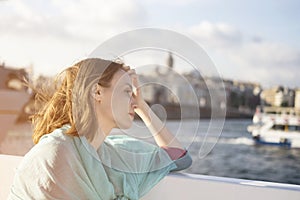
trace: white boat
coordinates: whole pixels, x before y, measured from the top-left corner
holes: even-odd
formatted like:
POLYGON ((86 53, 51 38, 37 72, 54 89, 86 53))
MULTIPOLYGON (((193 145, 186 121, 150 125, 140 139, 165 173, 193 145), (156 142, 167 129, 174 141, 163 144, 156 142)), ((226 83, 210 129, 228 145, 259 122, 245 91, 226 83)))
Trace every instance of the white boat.
POLYGON ((300 110, 293 107, 258 107, 253 117, 253 125, 248 126, 248 131, 252 133, 253 138, 257 144, 276 145, 294 148, 300 148, 300 110))
MULTIPOLYGON (((265 199, 280 200, 284 199, 295 200, 300 200, 300 186, 298 185, 279 183, 229 178, 211 176, 177 173, 171 173, 158 184, 147 194, 140 200, 180 200, 203 199, 218 200, 220 199, 225 200, 244 199, 242 200, 265 199)), ((0 194, 0 199, 7 199, 9 192, 12 183, 16 168, 22 159, 23 157, 7 155, 0 155, 0 181, 1 185, 0 194)))

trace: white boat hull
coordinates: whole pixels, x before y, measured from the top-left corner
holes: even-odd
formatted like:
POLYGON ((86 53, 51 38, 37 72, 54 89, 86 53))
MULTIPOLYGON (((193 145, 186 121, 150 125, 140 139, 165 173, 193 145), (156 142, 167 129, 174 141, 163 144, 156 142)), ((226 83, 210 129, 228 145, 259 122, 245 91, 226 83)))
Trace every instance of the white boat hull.
POLYGON ((263 126, 252 125, 248 127, 248 131, 251 132, 253 137, 256 142, 256 143, 261 144, 276 145, 288 147, 293 148, 300 148, 300 135, 299 131, 287 131, 289 132, 277 130, 272 130, 271 128, 273 125, 272 121, 271 123, 268 123, 263 126))
POLYGON ((247 130, 252 133, 252 135, 257 144, 261 144, 276 145, 294 148, 300 148, 300 120, 299 111, 294 108, 266 107, 266 111, 262 113, 259 112, 254 115, 253 120, 253 125, 248 126, 247 130))

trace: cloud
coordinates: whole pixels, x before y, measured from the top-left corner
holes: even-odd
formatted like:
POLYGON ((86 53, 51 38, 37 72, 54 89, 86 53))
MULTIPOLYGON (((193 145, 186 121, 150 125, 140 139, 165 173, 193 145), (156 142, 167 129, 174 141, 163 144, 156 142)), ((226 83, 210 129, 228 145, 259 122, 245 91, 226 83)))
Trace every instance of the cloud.
POLYGON ((240 45, 243 41, 243 36, 239 30, 234 27, 229 25, 225 23, 218 23, 214 24, 210 22, 206 21, 204 21, 188 28, 188 33, 197 40, 204 44, 205 45, 215 48, 226 48, 229 46, 233 46, 240 45))
POLYGON ((70 0, 67 6, 64 1, 52 0, 53 4, 58 8, 56 9, 61 9, 61 14, 60 18, 64 19, 67 24, 65 28, 70 34, 80 35, 84 37, 88 38, 92 37, 97 40, 99 39, 99 35, 109 36, 113 33, 115 34, 123 30, 140 24, 144 21, 145 17, 144 10, 136 1, 132 0, 116 0, 112 1, 98 0, 94 0, 88 1, 80 0, 75 2, 70 0))
MULTIPOLYGON (((30 0, 19 1, 11 0, 1 2, 0 13, 0 43, 3 48, 0 49, 0 62, 5 61, 9 65, 28 65, 33 62, 36 72, 54 74, 63 68, 88 55, 100 43, 114 35, 144 25, 147 21, 147 10, 136 0, 116 0, 112 1, 96 0, 85 1, 81 0, 52 0, 41 2, 30 0)), ((258 35, 248 35, 242 32, 239 28, 225 22, 215 23, 208 21, 204 21, 186 28, 186 24, 178 29, 181 33, 184 28, 185 33, 200 43, 206 49, 224 78, 232 78, 242 80, 250 80, 259 82, 264 85, 273 84, 280 84, 294 86, 300 86, 300 79, 298 79, 300 61, 299 50, 279 42, 269 41, 258 35)), ((194 0, 185 1, 175 0, 174 6, 193 4, 194 0)), ((168 3, 144 0, 143 3, 155 5, 165 5, 168 3)), ((169 24, 171 29, 176 25, 169 24)))
POLYGON ((168 6, 183 6, 190 5, 192 3, 198 3, 199 0, 163 0, 165 1, 157 0, 140 0, 147 4, 150 4, 158 6, 163 6, 161 5, 168 6))
POLYGON ((300 80, 298 76, 300 73, 300 50, 285 44, 278 42, 268 41, 258 36, 250 36, 241 32, 238 28, 225 23, 213 23, 206 21, 204 21, 187 29, 187 33, 194 39, 205 47, 213 55, 210 55, 215 62, 222 76, 226 78, 232 78, 242 80, 246 80, 258 82, 267 87, 273 85, 283 85, 293 87, 300 87, 300 80))
POLYGON ((146 16, 142 6, 134 0, 116 0, 112 1, 96 0, 85 1, 81 0, 74 1, 70 0, 61 1, 55 0, 46 1, 41 3, 30 0, 20 1, 9 1, 1 2, 0 13, 0 45, 7 47, 0 50, 0 61, 4 61, 9 65, 28 65, 33 62, 35 68, 35 72, 55 74, 63 68, 86 56, 103 41, 118 33, 129 30, 143 23, 146 16))
POLYGON ((300 82, 298 77, 300 73, 300 51, 294 48, 283 44, 272 42, 262 41, 264 42, 257 43, 249 42, 240 47, 238 51, 233 51, 227 54, 229 58, 244 70, 242 71, 248 73, 241 75, 245 79, 254 79, 260 82, 266 86, 279 85, 283 85, 293 87, 300 87, 300 82))
POLYGON ((243 44, 242 51, 243 57, 250 61, 252 65, 259 66, 264 66, 276 68, 291 67, 295 67, 300 64, 300 52, 297 50, 289 46, 282 44, 271 42, 263 41, 265 42, 256 43, 250 42, 244 45, 243 44))
MULTIPOLYGON (((33 2, 28 1, 8 1, 4 7, 12 12, 0 14, 1 18, 0 25, 2 28, 3 33, 14 34, 18 36, 21 34, 40 35, 46 36, 45 34, 55 37, 60 37, 64 39, 69 38, 75 38, 77 39, 81 37, 87 40, 91 39, 99 40, 99 36, 106 36, 111 34, 111 32, 117 33, 121 29, 127 28, 142 23, 145 15, 141 6, 133 0, 116 0, 107 2, 103 0, 92 0, 88 1, 78 0, 77 1, 69 0, 64 1, 52 0, 48 1, 47 4, 35 7, 33 2), (44 10, 46 12, 39 12, 40 9, 44 10), (49 7, 46 10, 45 7, 49 7)), ((2 7, 1 11, 6 9, 2 7)))

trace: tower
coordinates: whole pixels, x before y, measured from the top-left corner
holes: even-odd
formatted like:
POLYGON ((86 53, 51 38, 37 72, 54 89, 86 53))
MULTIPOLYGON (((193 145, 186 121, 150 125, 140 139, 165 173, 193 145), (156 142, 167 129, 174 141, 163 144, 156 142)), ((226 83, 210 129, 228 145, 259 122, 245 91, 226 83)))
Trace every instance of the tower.
POLYGON ((173 69, 174 61, 171 51, 170 53, 169 51, 169 55, 167 61, 167 66, 171 69, 173 69))

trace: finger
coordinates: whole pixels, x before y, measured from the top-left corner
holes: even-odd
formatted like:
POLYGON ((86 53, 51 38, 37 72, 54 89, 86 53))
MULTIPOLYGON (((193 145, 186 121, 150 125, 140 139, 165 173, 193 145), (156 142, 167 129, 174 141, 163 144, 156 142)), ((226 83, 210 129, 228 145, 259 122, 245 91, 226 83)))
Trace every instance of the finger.
POLYGON ((130 71, 130 66, 124 65, 123 64, 123 69, 126 71, 130 71))
POLYGON ((138 86, 138 76, 135 71, 136 70, 132 69, 128 71, 128 73, 130 76, 132 80, 132 82, 134 86, 138 86))
POLYGON ((131 69, 126 72, 130 75, 136 74, 136 73, 135 69, 131 69))
POLYGON ((139 83, 138 75, 136 73, 135 69, 132 69, 127 72, 130 76, 132 80, 133 92, 135 96, 138 96, 140 94, 139 83))
POLYGON ((132 78, 132 84, 134 88, 133 88, 135 95, 137 95, 139 91, 139 83, 138 76, 135 74, 131 76, 132 78))

